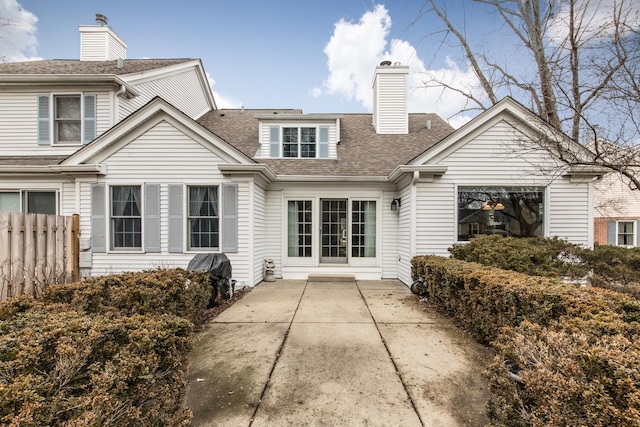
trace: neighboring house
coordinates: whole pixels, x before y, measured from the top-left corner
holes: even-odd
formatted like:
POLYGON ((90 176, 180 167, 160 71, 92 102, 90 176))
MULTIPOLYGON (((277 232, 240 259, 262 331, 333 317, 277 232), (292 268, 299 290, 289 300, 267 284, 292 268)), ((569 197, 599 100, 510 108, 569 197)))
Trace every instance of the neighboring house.
POLYGON ((610 245, 632 247, 640 247, 640 191, 631 189, 621 178, 619 174, 610 173, 595 185, 594 242, 603 245, 610 245))
POLYGON ((417 254, 448 255, 447 247, 481 233, 495 233, 518 236, 558 236, 589 247, 593 245, 593 181, 599 172, 580 169, 549 179, 539 172, 552 161, 544 152, 528 150, 521 142, 538 137, 544 128, 531 112, 508 97, 456 131, 435 114, 408 114, 406 98, 408 67, 385 62, 373 70, 374 114, 304 114, 299 110, 218 110, 199 59, 126 60, 126 44, 106 26, 81 26, 81 59, 0 64, 0 210, 81 215, 81 266, 84 276, 131 270, 186 265, 197 252, 224 252, 231 260, 234 278, 242 285, 254 286, 264 278, 264 259, 273 258, 278 278, 306 278, 310 274, 350 274, 360 279, 396 278, 411 283, 410 259, 417 254))

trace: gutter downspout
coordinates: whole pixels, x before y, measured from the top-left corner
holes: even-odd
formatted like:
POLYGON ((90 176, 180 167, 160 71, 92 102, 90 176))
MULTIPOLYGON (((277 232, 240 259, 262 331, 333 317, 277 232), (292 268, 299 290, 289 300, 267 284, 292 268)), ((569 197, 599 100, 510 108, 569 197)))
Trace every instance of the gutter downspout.
POLYGON ((410 222, 411 226, 410 243, 410 259, 408 260, 409 264, 409 279, 411 276, 411 262, 412 258, 416 256, 416 246, 417 220, 417 183, 421 173, 417 170, 413 170, 413 177, 411 183, 411 199, 410 222))

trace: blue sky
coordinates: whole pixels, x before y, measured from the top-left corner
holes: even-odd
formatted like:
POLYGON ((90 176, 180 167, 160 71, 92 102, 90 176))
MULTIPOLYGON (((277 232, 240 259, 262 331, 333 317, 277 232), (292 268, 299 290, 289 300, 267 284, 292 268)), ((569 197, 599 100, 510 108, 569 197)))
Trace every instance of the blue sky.
MULTIPOLYGON (((468 72, 460 52, 434 43, 424 36, 443 28, 437 17, 428 15, 415 22, 424 1, 392 0, 377 2, 369 0, 332 0, 314 1, 276 0, 194 1, 167 2, 140 0, 83 0, 0 0, 0 17, 9 19, 10 24, 1 28, 0 48, 8 61, 38 58, 51 59, 77 59, 79 55, 79 25, 93 25, 96 12, 106 15, 111 28, 128 43, 127 58, 201 58, 220 106, 234 108, 243 105, 247 108, 301 108, 306 112, 367 112, 371 110, 371 85, 374 68, 381 60, 390 59, 410 66, 410 112, 436 112, 446 119, 465 107, 461 98, 419 88, 420 74, 428 71, 440 73, 452 82, 474 82, 474 76, 468 72)), ((470 33, 477 32, 476 43, 493 43, 498 35, 492 28, 498 27, 492 17, 469 0, 447 1, 449 15, 465 26, 470 33), (463 22, 464 15, 473 18, 463 22)), ((457 120, 466 121, 466 117, 456 117, 452 124, 457 120)))

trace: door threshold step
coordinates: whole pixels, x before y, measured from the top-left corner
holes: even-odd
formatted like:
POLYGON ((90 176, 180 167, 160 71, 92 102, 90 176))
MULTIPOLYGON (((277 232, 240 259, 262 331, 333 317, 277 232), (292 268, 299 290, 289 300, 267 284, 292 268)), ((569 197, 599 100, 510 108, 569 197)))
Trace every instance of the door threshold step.
POLYGON ((309 274, 307 280, 307 281, 312 282, 344 282, 355 281, 355 276, 351 274, 309 274))

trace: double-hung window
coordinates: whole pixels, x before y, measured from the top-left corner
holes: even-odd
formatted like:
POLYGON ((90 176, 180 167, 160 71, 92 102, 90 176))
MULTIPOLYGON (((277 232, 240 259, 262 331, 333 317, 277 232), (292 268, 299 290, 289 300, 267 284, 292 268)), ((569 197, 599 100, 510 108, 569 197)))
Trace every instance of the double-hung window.
POLYGON ((617 246, 633 246, 636 240, 635 233, 635 221, 617 221, 617 246))
POLYGON ((57 214, 57 191, 31 190, 24 190, 22 191, 12 191, 0 192, 0 211, 8 211, 43 214, 57 214))
POLYGON ((142 247, 142 217, 141 186, 111 186, 111 217, 112 245, 114 250, 140 250, 142 247))
POLYGON ((81 99, 80 95, 56 95, 54 98, 54 143, 59 144, 65 144, 80 143, 82 139, 81 136, 81 99))
POLYGON ((219 226, 218 186, 189 186, 188 191, 188 248, 192 250, 206 248, 218 248, 220 235, 219 226))
POLYGON ((316 127, 283 127, 283 157, 292 158, 316 158, 316 127))

